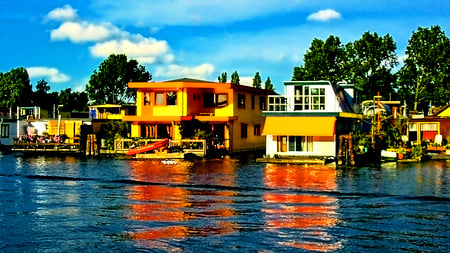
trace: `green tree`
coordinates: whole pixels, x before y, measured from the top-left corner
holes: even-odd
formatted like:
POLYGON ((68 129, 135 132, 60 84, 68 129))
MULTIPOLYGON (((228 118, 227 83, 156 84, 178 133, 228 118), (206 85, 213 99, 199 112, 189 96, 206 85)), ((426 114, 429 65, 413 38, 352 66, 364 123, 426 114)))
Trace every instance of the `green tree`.
POLYGON ((238 85, 240 84, 240 80, 239 75, 237 71, 236 71, 232 73, 231 78, 231 84, 235 84, 238 85))
POLYGON ((17 68, 13 69, 6 73, 0 73, 0 106, 6 107, 23 106, 27 106, 32 105, 32 86, 30 82, 28 73, 26 69, 22 67, 17 68))
POLYGON ((273 85, 270 78, 269 76, 265 82, 265 89, 268 90, 274 91, 273 85))
POLYGON ((261 84, 262 82, 259 72, 256 72, 254 77, 253 80, 253 87, 257 88, 261 88, 261 84))
POLYGON ((59 105, 63 105, 62 110, 71 112, 74 111, 87 111, 87 105, 89 101, 88 96, 86 92, 72 92, 71 88, 67 88, 67 89, 61 91, 59 95, 59 105))
POLYGON ((219 83, 226 83, 227 81, 227 74, 226 72, 222 72, 220 76, 218 77, 219 83))
POLYGON ((296 81, 303 80, 328 80, 332 82, 336 82, 343 79, 345 58, 346 56, 344 47, 341 43, 339 38, 331 35, 325 41, 315 38, 312 42, 310 47, 304 56, 304 66, 296 67, 294 69, 292 80, 296 81))
POLYGON ((447 103, 450 96, 449 84, 450 68, 450 43, 448 38, 438 25, 430 28, 425 28, 419 27, 417 31, 413 33, 410 39, 405 53, 407 57, 404 62, 404 65, 398 73, 399 78, 398 87, 401 98, 405 99, 409 98, 413 98, 414 106, 414 110, 423 110, 426 112, 429 104, 440 106, 447 103))
POLYGON ((152 78, 151 74, 147 71, 144 66, 139 65, 136 60, 128 60, 126 55, 122 54, 111 54, 107 59, 100 64, 98 71, 94 70, 86 87, 86 90, 93 103, 98 104, 110 103, 115 104, 120 104, 128 102, 135 99, 136 91, 128 88, 127 84, 132 81, 137 82, 143 82, 150 81, 152 78))
POLYGON ((58 93, 53 93, 49 94, 50 87, 47 82, 43 79, 42 79, 37 82, 36 87, 36 91, 34 92, 33 99, 34 105, 41 107, 43 109, 52 110, 54 105, 58 104, 58 93))
POLYGON ((382 37, 378 36, 378 34, 365 32, 360 39, 346 45, 347 63, 346 61, 345 73, 346 79, 358 86, 362 87, 364 90, 363 99, 371 99, 379 93, 382 97, 389 98, 394 94, 393 85, 395 82, 396 76, 391 71, 398 63, 395 51, 396 49, 396 45, 392 37, 388 34, 382 37))

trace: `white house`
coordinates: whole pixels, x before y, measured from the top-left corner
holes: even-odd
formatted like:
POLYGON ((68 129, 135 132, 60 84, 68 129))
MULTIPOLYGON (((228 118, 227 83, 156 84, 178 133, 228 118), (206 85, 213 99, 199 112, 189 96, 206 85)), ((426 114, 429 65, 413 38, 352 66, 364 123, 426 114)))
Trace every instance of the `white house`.
POLYGON ((266 135, 266 156, 270 157, 279 156, 336 157, 338 145, 339 136, 347 134, 354 130, 355 123, 362 119, 359 105, 361 98, 361 89, 352 85, 345 83, 333 84, 328 81, 287 81, 284 83, 285 91, 285 95, 276 95, 268 97, 268 110, 263 112, 265 118, 265 122, 262 135, 266 135))

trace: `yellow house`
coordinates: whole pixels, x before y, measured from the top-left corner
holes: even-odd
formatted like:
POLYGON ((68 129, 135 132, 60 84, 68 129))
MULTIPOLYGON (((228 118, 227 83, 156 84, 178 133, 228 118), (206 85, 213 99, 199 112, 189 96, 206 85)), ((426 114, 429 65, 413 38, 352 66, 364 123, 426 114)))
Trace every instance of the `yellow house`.
POLYGON ((268 90, 227 83, 219 83, 190 79, 179 79, 165 82, 130 82, 127 87, 137 89, 136 106, 136 115, 124 116, 121 120, 131 122, 131 136, 146 138, 170 138, 174 140, 180 140, 184 138, 193 138, 197 136, 208 141, 208 148, 223 149, 234 152, 258 149, 265 149, 265 137, 261 135, 264 122, 262 111, 266 109, 266 102, 267 96, 274 93, 268 90))

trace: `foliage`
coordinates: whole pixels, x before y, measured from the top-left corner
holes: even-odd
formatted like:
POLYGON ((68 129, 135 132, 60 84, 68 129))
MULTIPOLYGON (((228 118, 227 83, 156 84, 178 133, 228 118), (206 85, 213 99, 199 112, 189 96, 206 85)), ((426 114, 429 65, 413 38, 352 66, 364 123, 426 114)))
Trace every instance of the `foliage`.
POLYGON ((42 79, 38 81, 36 86, 36 90, 33 95, 33 99, 34 105, 41 107, 42 109, 51 110, 55 107, 54 106, 59 104, 59 96, 57 92, 48 93, 49 89, 50 91, 50 86, 47 84, 49 83, 42 79))
POLYGON ((235 84, 238 85, 240 84, 240 80, 239 75, 237 71, 236 71, 232 73, 231 78, 231 84, 235 84))
POLYGON ((270 77, 269 76, 265 82, 265 89, 268 90, 273 91, 275 90, 271 81, 270 77))
POLYGON ((304 66, 300 67, 295 67, 292 79, 293 81, 310 80, 328 80, 335 83, 343 79, 345 57, 346 57, 344 48, 339 39, 339 38, 331 35, 325 42, 319 39, 315 38, 312 42, 310 47, 304 56, 304 66))
POLYGON ((67 111, 87 111, 87 105, 89 100, 86 92, 72 92, 70 88, 61 91, 59 95, 59 104, 63 105, 63 106, 62 110, 67 111))
POLYGON ((346 63, 346 76, 349 81, 364 89, 363 100, 373 99, 378 93, 385 98, 391 98, 391 96, 394 92, 393 88, 393 84, 395 81, 395 75, 391 73, 391 70, 398 64, 396 54, 395 55, 396 46, 392 37, 388 34, 382 37, 375 33, 365 32, 360 39, 346 45, 347 62, 346 63))
POLYGON ((429 103, 437 106, 441 106, 446 104, 450 95, 449 85, 450 68, 449 70, 450 58, 450 42, 448 38, 438 25, 430 28, 425 28, 419 27, 417 31, 413 33, 409 41, 406 52, 407 57, 404 65, 399 72, 399 80, 398 84, 400 93, 403 99, 409 99, 413 98, 414 104, 414 110, 426 110, 429 103))
POLYGON ((262 82, 259 72, 256 72, 254 77, 253 80, 253 87, 257 88, 261 88, 261 84, 262 82))
POLYGON ((219 83, 227 83, 227 74, 228 73, 224 72, 218 77, 219 83))
POLYGON ((126 137, 131 130, 130 124, 126 122, 114 120, 112 120, 107 122, 107 124, 103 124, 100 129, 99 136, 101 139, 105 139, 106 144, 107 148, 111 150, 114 149, 114 142, 116 139, 126 137))
POLYGON ((6 73, 0 73, 0 106, 5 107, 23 106, 32 105, 32 86, 30 82, 28 73, 26 69, 21 67, 10 70, 10 71, 6 73))
POLYGON ((98 71, 94 69, 94 73, 91 76, 89 82, 86 86, 86 90, 93 103, 98 104, 103 104, 107 103, 116 104, 120 104, 128 102, 135 99, 136 91, 132 89, 128 89, 128 82, 134 81, 137 82, 143 82, 150 81, 152 78, 151 74, 147 71, 144 66, 138 64, 136 60, 128 60, 126 55, 122 54, 111 54, 107 59, 100 64, 98 71))

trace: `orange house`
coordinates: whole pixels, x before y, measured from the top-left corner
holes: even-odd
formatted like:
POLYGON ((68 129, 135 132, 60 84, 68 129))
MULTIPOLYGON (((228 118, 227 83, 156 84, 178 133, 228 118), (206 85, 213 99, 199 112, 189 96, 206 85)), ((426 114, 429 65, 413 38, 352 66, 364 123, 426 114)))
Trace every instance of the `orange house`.
POLYGON ((266 108, 266 100, 268 95, 275 94, 273 91, 241 85, 236 85, 228 83, 219 83, 185 78, 162 82, 130 82, 127 87, 137 89, 136 104, 136 115, 124 116, 122 120, 131 122, 131 136, 136 137, 161 139, 162 138, 170 138, 174 140, 188 139, 196 137, 207 140, 209 147, 235 152, 259 149, 265 149, 265 137, 261 135, 264 122, 263 112, 266 108))

